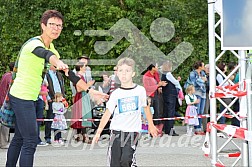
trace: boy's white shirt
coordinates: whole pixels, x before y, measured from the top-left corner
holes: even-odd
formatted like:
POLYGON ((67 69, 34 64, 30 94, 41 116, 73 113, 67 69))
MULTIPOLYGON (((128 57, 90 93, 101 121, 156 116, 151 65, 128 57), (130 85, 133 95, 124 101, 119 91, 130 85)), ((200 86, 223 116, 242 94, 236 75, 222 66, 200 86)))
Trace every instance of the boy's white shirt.
POLYGON ((141 130, 142 123, 141 118, 141 108, 147 106, 146 99, 146 91, 144 87, 139 85, 137 85, 137 86, 131 89, 125 89, 119 88, 112 92, 108 102, 107 101, 106 107, 113 116, 112 121, 111 119, 110 129, 113 130, 121 131, 126 132, 140 132, 141 130))

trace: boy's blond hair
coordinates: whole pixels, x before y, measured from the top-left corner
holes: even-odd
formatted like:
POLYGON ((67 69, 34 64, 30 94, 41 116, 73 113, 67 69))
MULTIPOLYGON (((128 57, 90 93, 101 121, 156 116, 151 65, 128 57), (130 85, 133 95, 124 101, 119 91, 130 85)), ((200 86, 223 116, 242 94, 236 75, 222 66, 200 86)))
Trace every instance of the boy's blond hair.
POLYGON ((194 87, 194 86, 195 85, 189 85, 186 89, 185 91, 187 95, 190 91, 192 91, 194 87))
POLYGON ((116 67, 121 66, 124 64, 129 65, 127 66, 131 66, 133 71, 135 70, 135 61, 133 59, 125 57, 126 58, 121 58, 118 62, 116 67))

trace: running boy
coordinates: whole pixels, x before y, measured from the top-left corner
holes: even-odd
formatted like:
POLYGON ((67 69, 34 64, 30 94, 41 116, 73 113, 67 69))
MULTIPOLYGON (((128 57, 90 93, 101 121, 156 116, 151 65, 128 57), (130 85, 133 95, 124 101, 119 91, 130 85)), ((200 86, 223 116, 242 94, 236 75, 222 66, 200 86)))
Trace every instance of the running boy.
POLYGON ((135 74, 134 70, 135 66, 135 63, 133 59, 127 58, 123 58, 118 61, 117 68, 117 75, 121 83, 121 87, 114 90, 110 96, 109 100, 106 105, 107 110, 106 111, 102 118, 96 133, 93 139, 93 143, 99 141, 100 135, 111 116, 113 114, 110 126, 111 133, 109 146, 107 154, 108 161, 108 166, 136 166, 135 154, 137 143, 138 138, 138 134, 141 130, 142 123, 141 120, 141 109, 143 106, 147 118, 149 127, 149 131, 153 137, 157 137, 157 130, 153 123, 152 116, 149 108, 146 103, 146 93, 145 88, 141 86, 133 83, 132 76, 133 78, 135 74))

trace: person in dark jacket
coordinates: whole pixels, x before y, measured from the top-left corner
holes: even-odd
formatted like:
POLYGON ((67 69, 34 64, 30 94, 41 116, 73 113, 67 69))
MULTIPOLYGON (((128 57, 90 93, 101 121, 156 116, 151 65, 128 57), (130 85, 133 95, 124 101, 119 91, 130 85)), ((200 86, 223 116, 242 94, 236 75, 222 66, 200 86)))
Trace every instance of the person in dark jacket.
MULTIPOLYGON (((46 111, 46 119, 53 119, 54 117, 52 106, 53 100, 55 97, 55 93, 57 92, 61 93, 65 98, 64 80, 62 74, 58 71, 56 69, 52 64, 50 67, 50 69, 46 75, 45 74, 45 79, 48 83, 48 88, 49 92, 48 93, 49 97, 48 102, 49 107, 46 111)), ((51 127, 52 121, 46 121, 45 124, 45 139, 48 144, 51 144, 51 127)))
MULTIPOLYGON (((162 68, 162 74, 161 79, 162 81, 166 81, 168 83, 167 85, 162 87, 163 101, 164 105, 163 106, 163 117, 166 118, 173 118, 175 117, 176 109, 176 105, 178 94, 177 88, 175 88, 180 86, 179 81, 176 79, 174 77, 171 72, 172 70, 172 63, 169 61, 167 61, 163 63, 162 68)), ((174 129, 174 120, 169 120, 164 122, 164 133, 172 136, 178 136, 174 129)))

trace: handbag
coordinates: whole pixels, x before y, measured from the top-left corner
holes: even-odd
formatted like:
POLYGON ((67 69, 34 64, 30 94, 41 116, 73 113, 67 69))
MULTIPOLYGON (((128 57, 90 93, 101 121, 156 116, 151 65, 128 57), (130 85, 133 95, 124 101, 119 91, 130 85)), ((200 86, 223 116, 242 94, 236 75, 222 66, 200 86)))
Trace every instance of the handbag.
POLYGON ((15 79, 18 66, 18 62, 20 54, 19 56, 18 54, 17 61, 16 59, 12 74, 12 79, 8 88, 8 90, 5 97, 3 104, 0 109, 0 123, 5 126, 9 128, 14 128, 15 126, 15 122, 16 118, 14 112, 11 107, 9 99, 9 93, 11 86, 13 83, 14 79, 15 79))
MULTIPOLYGON (((16 120, 14 112, 11 108, 9 99, 8 92, 7 95, 6 95, 2 106, 0 110, 0 123, 5 126, 10 128, 14 128, 15 126, 15 118, 16 120)), ((8 91, 9 93, 9 90, 8 91)))
POLYGON ((12 80, 10 84, 4 100, 3 104, 0 109, 0 123, 5 126, 9 128, 14 128, 15 126, 15 120, 16 120, 14 112, 11 108, 11 107, 9 99, 9 94, 10 88, 16 75, 17 68, 17 64, 18 58, 17 61, 15 63, 12 75, 12 80))

